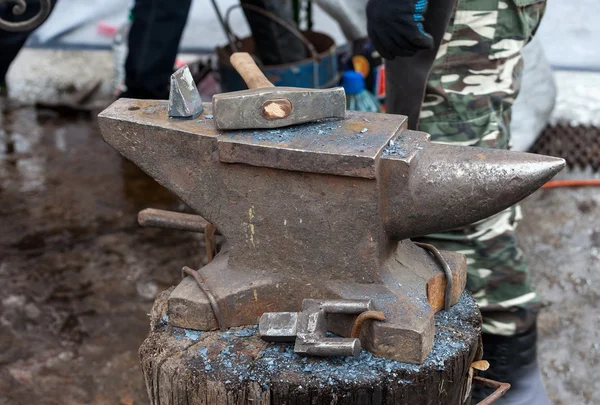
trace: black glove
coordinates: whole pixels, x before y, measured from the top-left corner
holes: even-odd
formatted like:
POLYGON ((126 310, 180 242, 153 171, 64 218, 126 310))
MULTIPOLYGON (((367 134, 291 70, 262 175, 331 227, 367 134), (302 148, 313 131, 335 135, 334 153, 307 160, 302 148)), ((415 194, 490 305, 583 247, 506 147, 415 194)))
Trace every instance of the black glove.
POLYGON ((424 15, 427 8, 427 0, 370 0, 366 7, 367 16, 368 34, 376 50, 386 59, 391 60, 398 56, 412 56, 421 50, 432 49, 434 45, 432 36, 425 32, 423 27, 424 15))

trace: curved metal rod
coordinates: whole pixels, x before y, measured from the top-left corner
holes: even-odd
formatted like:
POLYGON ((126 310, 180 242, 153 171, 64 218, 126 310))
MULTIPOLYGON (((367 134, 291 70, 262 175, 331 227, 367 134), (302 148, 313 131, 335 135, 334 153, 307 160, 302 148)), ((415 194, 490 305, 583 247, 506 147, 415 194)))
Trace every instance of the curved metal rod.
POLYGON ((366 311, 358 315, 355 321, 352 328, 351 333, 351 338, 359 338, 363 327, 364 322, 368 320, 375 320, 382 321, 386 320, 385 313, 378 311, 366 311))
POLYGON ((430 252, 436 259, 442 268, 445 274, 446 278, 446 284, 444 302, 444 308, 447 312, 451 306, 451 295, 453 287, 453 279, 452 272, 448 264, 441 254, 437 248, 430 244, 419 242, 412 242, 416 245, 430 252))
POLYGON ((192 276, 201 290, 205 295, 209 301, 212 310, 218 327, 222 332, 227 330, 224 319, 222 315, 217 301, 213 295, 210 291, 206 286, 203 280, 197 271, 188 267, 187 265, 182 268, 182 273, 192 276))
POLYGON ((238 5, 233 5, 226 11, 224 21, 227 31, 236 37, 231 30, 229 22, 230 20, 230 15, 233 10, 239 8, 246 9, 255 12, 264 16, 285 28, 303 43, 307 48, 313 60, 313 88, 319 88, 319 55, 314 45, 295 27, 276 15, 260 7, 249 4, 236 4, 238 5))
MULTIPOLYGON (((0 19, 0 29, 7 31, 14 32, 27 31, 32 30, 42 24, 49 15, 52 8, 51 0, 39 0, 40 6, 40 11, 34 16, 28 20, 16 22, 11 22, 0 19)), ((27 4, 25 0, 0 0, 0 4, 11 2, 16 3, 12 9, 13 15, 18 16, 24 14, 27 9, 27 4)))
POLYGON ((232 33, 229 26, 225 21, 223 17, 217 4, 216 0, 211 0, 214 10, 221 25, 223 29, 225 34, 228 38, 230 42, 230 44, 234 52, 238 52, 236 41, 236 37, 232 33))
POLYGON ((229 22, 230 22, 230 14, 234 9, 241 8, 249 10, 265 16, 283 27, 293 34, 297 38, 306 46, 314 60, 318 61, 319 58, 318 53, 314 45, 297 29, 278 16, 260 7, 248 4, 236 4, 228 8, 225 15, 224 21, 229 32, 232 32, 229 22))
POLYGON ((488 379, 477 376, 473 377, 473 382, 482 386, 495 389, 495 391, 486 398, 481 401, 476 404, 478 405, 489 405, 494 403, 507 392, 512 385, 508 383, 504 383, 493 380, 488 379))

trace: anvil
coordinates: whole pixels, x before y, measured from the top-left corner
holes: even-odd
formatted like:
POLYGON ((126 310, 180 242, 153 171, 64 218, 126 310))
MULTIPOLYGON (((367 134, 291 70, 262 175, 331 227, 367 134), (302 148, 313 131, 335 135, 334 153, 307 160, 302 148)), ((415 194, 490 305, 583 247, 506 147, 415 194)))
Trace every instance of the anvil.
MULTIPOLYGON (((563 159, 498 150, 431 143, 426 133, 407 130, 407 118, 399 115, 347 112, 346 119, 318 122, 274 130, 217 131, 213 122, 211 105, 205 102, 202 115, 192 120, 169 119, 167 101, 120 99, 99 115, 99 122, 104 140, 188 204, 194 210, 217 227, 228 243, 211 262, 198 272, 216 300, 227 327, 256 324, 264 312, 300 312, 303 299, 338 299, 371 300, 377 310, 385 313, 386 322, 372 322, 363 328, 360 337, 363 346, 378 356, 411 363, 422 363, 433 346, 435 312, 443 308, 444 275, 436 258, 411 242, 410 238, 460 227, 493 215, 528 196, 564 167, 563 159)), ((208 299, 191 277, 187 277, 171 292, 167 311, 171 325, 201 330, 212 330, 218 327, 208 299)), ((466 277, 466 258, 459 253, 441 252, 452 271, 454 281, 450 301, 456 303, 464 289, 466 277)), ((329 328, 342 336, 349 336, 353 318, 338 318, 329 328)))

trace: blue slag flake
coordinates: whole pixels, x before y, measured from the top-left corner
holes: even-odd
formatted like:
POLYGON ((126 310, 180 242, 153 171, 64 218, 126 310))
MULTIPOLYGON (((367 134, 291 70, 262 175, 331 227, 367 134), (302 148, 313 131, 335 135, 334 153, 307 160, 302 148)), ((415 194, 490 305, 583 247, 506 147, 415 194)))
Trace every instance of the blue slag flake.
POLYGON ((185 329, 184 332, 187 339, 194 340, 194 341, 199 339, 201 335, 201 332, 193 330, 185 329))
MULTIPOLYGON (((294 352, 294 345, 285 343, 260 346, 257 355, 247 356, 247 351, 253 343, 257 346, 253 339, 258 339, 257 327, 230 328, 227 333, 219 333, 225 340, 208 347, 196 348, 197 359, 202 361, 200 368, 205 372, 218 371, 220 376, 228 384, 246 381, 254 381, 267 391, 284 370, 303 374, 321 388, 353 384, 366 381, 380 381, 382 374, 393 384, 410 384, 409 380, 404 380, 402 374, 406 372, 417 372, 424 369, 441 370, 447 360, 455 357, 458 351, 468 349, 460 334, 455 332, 453 328, 460 330, 472 327, 469 319, 462 321, 463 313, 470 313, 475 306, 474 300, 469 301, 464 293, 460 301, 448 311, 440 311, 436 316, 436 337, 432 351, 422 365, 413 365, 377 357, 363 349, 358 357, 334 357, 321 358, 300 356, 294 352), (209 348, 215 358, 208 359, 209 348), (451 324, 452 328, 443 327, 451 324)), ((181 329, 180 333, 183 339, 187 336, 186 330, 181 329)))
POLYGON ((251 328, 242 328, 238 330, 233 334, 237 337, 250 337, 255 335, 256 333, 255 329, 251 328))

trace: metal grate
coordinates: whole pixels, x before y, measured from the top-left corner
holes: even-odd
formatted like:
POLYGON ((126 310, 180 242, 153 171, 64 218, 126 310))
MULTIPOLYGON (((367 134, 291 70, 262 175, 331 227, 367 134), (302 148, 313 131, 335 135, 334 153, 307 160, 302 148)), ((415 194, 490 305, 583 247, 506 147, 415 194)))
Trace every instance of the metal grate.
POLYGON ((569 169, 579 168, 584 169, 591 167, 594 172, 600 171, 600 127, 592 126, 571 126, 567 124, 558 124, 553 126, 547 126, 542 134, 531 148, 531 152, 552 156, 561 157, 565 159, 569 169))

